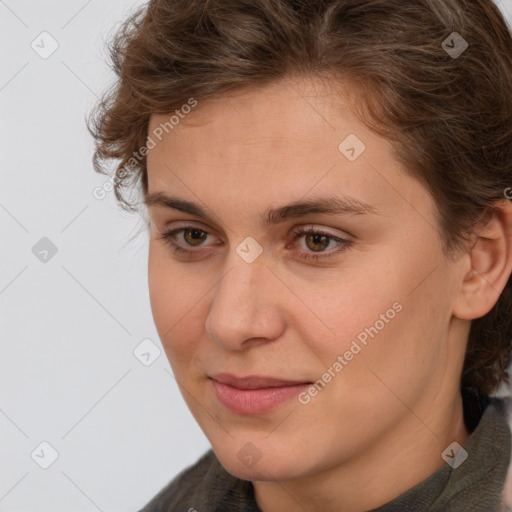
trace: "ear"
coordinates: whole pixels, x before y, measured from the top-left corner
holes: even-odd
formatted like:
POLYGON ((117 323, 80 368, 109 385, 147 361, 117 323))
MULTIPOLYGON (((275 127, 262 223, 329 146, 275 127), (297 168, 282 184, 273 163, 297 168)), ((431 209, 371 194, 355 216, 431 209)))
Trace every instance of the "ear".
POLYGON ((504 199, 494 202, 493 207, 486 216, 474 229, 472 247, 461 261, 465 266, 460 284, 460 293, 454 306, 453 314, 460 319, 471 320, 484 316, 493 308, 506 285, 512 271, 512 201, 504 199))

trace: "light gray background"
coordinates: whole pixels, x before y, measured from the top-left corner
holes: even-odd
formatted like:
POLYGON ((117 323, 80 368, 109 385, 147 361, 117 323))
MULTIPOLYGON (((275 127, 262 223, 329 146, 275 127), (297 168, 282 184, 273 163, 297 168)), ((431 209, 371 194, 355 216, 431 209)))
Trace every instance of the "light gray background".
MULTIPOLYGON (((88 0, 0 0, 0 345, 0 512, 135 512, 186 466, 193 463, 210 446, 182 400, 154 327, 147 288, 147 237, 143 232, 130 241, 141 229, 140 219, 120 211, 111 192, 101 201, 92 196, 94 188, 103 186, 108 178, 92 172, 92 143, 83 118, 114 77, 105 63, 104 40, 140 1, 88 0), (132 352, 146 338, 163 351, 146 367, 132 352), (44 262, 33 253, 33 247, 45 236, 59 251, 44 262), (57 50, 45 60, 31 46, 33 40, 41 52, 52 48, 46 30, 59 45, 57 50), (51 462, 51 450, 41 442, 49 443, 59 456, 47 470, 39 465, 51 462)), ((503 0, 499 3, 512 20, 512 0, 503 0)))

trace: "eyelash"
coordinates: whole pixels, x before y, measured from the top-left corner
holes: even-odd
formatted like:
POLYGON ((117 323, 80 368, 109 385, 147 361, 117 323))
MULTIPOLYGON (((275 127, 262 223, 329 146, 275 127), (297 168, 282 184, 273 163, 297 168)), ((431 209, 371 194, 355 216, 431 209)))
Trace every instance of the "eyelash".
MULTIPOLYGON (((305 253, 300 257, 303 259, 317 261, 329 258, 339 254, 349 248, 353 242, 313 228, 298 228, 294 233, 293 242, 305 235, 318 235, 325 236, 331 240, 339 243, 341 245, 338 248, 326 253, 314 254, 309 254, 305 253)), ((192 226, 186 226, 177 229, 162 233, 157 237, 161 240, 164 240, 171 248, 174 252, 188 255, 197 254, 201 249, 185 249, 181 246, 175 243, 174 241, 179 233, 189 230, 195 230, 203 233, 210 234, 206 231, 192 226)))

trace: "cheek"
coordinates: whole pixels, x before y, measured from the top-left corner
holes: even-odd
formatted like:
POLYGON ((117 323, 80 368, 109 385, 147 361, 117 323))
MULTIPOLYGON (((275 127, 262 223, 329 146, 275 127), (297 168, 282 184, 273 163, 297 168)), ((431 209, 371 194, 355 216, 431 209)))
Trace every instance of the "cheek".
MULTIPOLYGON (((381 252, 379 264, 365 266, 365 273, 357 271, 346 273, 343 279, 333 280, 322 291, 314 292, 304 289, 299 293, 308 298, 308 304, 322 322, 316 322, 315 326, 328 326, 330 334, 320 342, 319 338, 312 335, 304 338, 313 340, 309 348, 320 356, 321 363, 317 368, 318 373, 336 365, 339 355, 343 358, 343 371, 338 364, 332 371, 342 371, 345 375, 344 384, 360 390, 367 386, 369 369, 386 376, 389 381, 401 386, 404 380, 426 373, 435 360, 439 344, 444 339, 446 326, 443 310, 444 305, 435 300, 436 280, 427 281, 413 291, 413 283, 418 283, 425 277, 422 262, 396 256, 387 262, 381 252)), ((296 318, 305 329, 305 320, 296 318)), ((313 322, 311 321, 308 329, 312 332, 313 322)))
POLYGON ((151 308, 154 322, 161 341, 168 356, 174 357, 186 347, 191 346, 190 339, 194 335, 187 329, 187 337, 183 336, 183 329, 185 325, 189 326, 190 318, 194 311, 194 307, 199 299, 190 291, 196 288, 185 283, 176 266, 170 259, 165 257, 162 250, 150 245, 148 264, 148 283, 151 308))
POLYGON ((168 360, 176 376, 182 381, 188 380, 191 376, 192 368, 201 367, 200 360, 208 351, 208 340, 205 336, 204 331, 205 321, 207 314, 206 308, 211 297, 209 293, 215 281, 208 280, 208 276, 200 276, 195 272, 185 272, 182 264, 174 261, 167 255, 165 249, 157 246, 152 247, 150 242, 148 265, 148 281, 150 301, 154 323, 168 360))
POLYGON ((176 294, 173 291, 169 270, 159 253, 154 247, 154 243, 152 240, 149 247, 148 270, 148 283, 150 302, 154 321, 162 342, 163 342, 162 334, 173 325, 170 317, 175 309, 176 294))
POLYGON ((360 340, 364 341, 365 329, 370 327, 377 323, 378 330, 384 332, 396 319, 401 314, 396 310, 403 309, 400 305, 402 297, 400 283, 395 280, 387 279, 380 272, 370 269, 364 272, 359 270, 344 271, 341 278, 329 280, 323 288, 316 290, 307 284, 298 292, 318 318, 317 324, 326 326, 331 333, 329 340, 329 349, 344 350, 348 349, 352 340, 357 339, 358 335, 360 340))

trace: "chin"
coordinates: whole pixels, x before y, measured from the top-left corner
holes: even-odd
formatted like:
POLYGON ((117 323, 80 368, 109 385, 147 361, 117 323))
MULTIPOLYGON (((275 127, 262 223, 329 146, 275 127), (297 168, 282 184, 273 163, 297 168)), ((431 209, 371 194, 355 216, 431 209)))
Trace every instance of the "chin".
POLYGON ((257 468, 247 468, 239 464, 232 466, 228 466, 224 465, 221 460, 221 463, 228 473, 237 478, 242 480, 253 481, 269 481, 278 480, 278 478, 272 475, 263 467, 257 468))
POLYGON ((284 460, 276 451, 270 456, 266 458, 263 454, 257 461, 256 458, 250 459, 251 448, 246 448, 245 452, 240 451, 235 453, 231 452, 227 453, 222 450, 214 450, 219 461, 226 471, 235 477, 243 480, 256 481, 282 481, 294 479, 300 476, 300 469, 297 465, 297 461, 296 457, 290 457, 290 460, 284 460))

